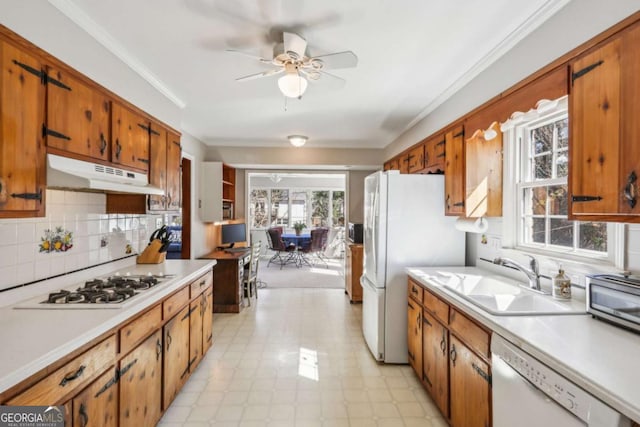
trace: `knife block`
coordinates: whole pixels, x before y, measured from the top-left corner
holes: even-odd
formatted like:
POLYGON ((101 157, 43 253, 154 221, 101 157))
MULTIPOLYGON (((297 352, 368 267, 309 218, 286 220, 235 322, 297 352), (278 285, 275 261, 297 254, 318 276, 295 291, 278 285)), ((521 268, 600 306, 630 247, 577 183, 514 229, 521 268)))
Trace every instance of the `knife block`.
POLYGON ((159 264, 164 262, 166 257, 166 252, 159 252, 163 245, 161 241, 157 239, 154 239, 137 258, 136 261, 137 264, 159 264))

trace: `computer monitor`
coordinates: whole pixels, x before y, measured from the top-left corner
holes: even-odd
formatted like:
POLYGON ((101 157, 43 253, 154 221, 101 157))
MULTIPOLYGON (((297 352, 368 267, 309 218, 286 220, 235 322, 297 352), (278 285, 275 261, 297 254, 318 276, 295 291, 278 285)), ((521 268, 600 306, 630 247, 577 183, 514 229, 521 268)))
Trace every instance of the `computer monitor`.
POLYGON ((243 223, 239 223, 235 224, 223 224, 221 227, 221 240, 222 244, 230 244, 229 248, 233 247, 236 242, 244 242, 247 240, 246 231, 246 225, 243 223))

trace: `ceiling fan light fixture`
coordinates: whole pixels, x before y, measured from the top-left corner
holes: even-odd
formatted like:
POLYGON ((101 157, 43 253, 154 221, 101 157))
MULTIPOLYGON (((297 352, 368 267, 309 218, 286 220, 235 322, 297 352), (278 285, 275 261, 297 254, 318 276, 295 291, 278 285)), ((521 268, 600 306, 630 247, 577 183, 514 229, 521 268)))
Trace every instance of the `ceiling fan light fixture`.
POLYGON ((289 135, 287 138, 292 145, 296 147, 301 147, 307 142, 308 138, 307 136, 299 135, 289 135))
POLYGON ((287 73, 286 75, 278 79, 278 86, 283 94, 285 96, 291 98, 298 98, 302 96, 307 89, 308 83, 306 79, 296 73, 287 73))

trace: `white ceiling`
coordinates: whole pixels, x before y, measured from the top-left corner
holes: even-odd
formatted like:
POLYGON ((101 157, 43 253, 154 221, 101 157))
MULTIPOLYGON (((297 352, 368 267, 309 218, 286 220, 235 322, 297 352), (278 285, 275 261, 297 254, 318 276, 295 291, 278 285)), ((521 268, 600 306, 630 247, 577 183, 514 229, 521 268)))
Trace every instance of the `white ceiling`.
POLYGON ((283 146, 289 134, 309 135, 307 146, 330 147, 383 148, 465 84, 565 4, 568 0, 397 0, 393 1, 369 0, 154 0, 49 0, 183 109, 182 128, 209 145, 242 146, 283 146), (250 58, 225 52, 228 47, 270 58, 272 45, 264 41, 274 26, 292 29, 307 39, 311 55, 351 50, 359 57, 358 68, 330 71, 348 82, 339 90, 321 82, 311 82, 302 100, 284 98, 277 88, 277 76, 236 83, 235 78, 271 68, 250 58))

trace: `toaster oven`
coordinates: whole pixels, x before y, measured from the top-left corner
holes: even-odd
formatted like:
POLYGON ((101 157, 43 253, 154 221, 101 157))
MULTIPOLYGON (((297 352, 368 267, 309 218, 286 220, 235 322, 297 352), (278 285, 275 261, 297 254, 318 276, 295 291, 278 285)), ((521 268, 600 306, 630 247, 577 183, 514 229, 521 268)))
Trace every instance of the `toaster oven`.
POLYGON ((606 275, 604 274, 587 276, 587 290, 586 294, 587 304, 587 311, 596 317, 607 321, 616 325, 640 332, 640 280, 624 276, 616 275, 606 275))

